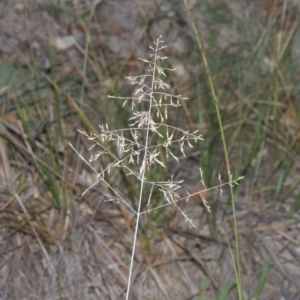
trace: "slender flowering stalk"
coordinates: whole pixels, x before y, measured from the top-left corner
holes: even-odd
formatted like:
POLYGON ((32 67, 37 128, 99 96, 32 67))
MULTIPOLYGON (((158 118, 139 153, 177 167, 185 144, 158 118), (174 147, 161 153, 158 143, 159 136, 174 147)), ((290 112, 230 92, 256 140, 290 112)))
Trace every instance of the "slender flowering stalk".
MULTIPOLYGON (((178 205, 178 201, 187 200, 196 194, 187 194, 187 197, 180 198, 177 192, 183 181, 174 181, 172 176, 168 181, 151 181, 146 176, 152 166, 157 165, 165 168, 164 162, 159 159, 161 149, 165 150, 166 156, 180 162, 174 151, 174 145, 185 156, 185 147, 193 147, 193 143, 203 140, 200 134, 196 131, 191 133, 166 123, 168 116, 168 109, 181 107, 181 102, 188 99, 165 91, 172 87, 160 78, 166 76, 166 71, 171 72, 175 69, 162 68, 159 64, 168 57, 160 55, 161 51, 166 47, 160 36, 150 48, 152 52, 149 55, 149 59, 139 59, 149 65, 149 74, 127 77, 131 84, 136 87, 134 96, 123 97, 107 96, 112 99, 123 102, 123 106, 129 103, 134 111, 130 120, 129 128, 113 130, 109 129, 107 124, 100 125, 100 134, 87 134, 81 131, 93 144, 90 149, 100 149, 87 160, 71 145, 79 156, 97 175, 98 180, 93 186, 100 182, 106 183, 114 195, 108 195, 108 201, 119 201, 123 203, 136 214, 136 220, 127 288, 126 300, 128 300, 130 295, 132 275, 140 220, 140 215, 168 205, 174 205, 189 223, 194 226, 193 222, 182 210, 178 205), (109 174, 113 168, 123 168, 126 174, 135 178, 139 184, 139 193, 137 211, 105 180, 105 174, 109 174), (110 157, 110 162, 108 166, 98 171, 92 166, 93 162, 101 157, 106 155, 110 157), (153 190, 160 192, 165 203, 156 207, 150 207, 153 190), (107 142, 111 142, 117 145, 117 154, 113 154, 107 146, 107 142), (146 211, 141 210, 143 203, 148 207, 146 211), (156 140, 164 141, 159 143, 151 142, 156 140), (152 138, 157 135, 157 139, 152 138)), ((225 183, 221 183, 217 187, 220 191, 225 184, 236 184, 241 178, 225 183)), ((210 211, 209 203, 202 198, 204 206, 210 211)), ((201 181, 206 190, 201 168, 200 170, 201 181)), ((201 196, 201 192, 197 192, 201 196)))

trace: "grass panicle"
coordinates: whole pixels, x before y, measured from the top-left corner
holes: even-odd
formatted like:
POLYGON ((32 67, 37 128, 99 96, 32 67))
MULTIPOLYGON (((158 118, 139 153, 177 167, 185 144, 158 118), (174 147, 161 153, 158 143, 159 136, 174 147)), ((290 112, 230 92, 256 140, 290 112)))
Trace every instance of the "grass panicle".
MULTIPOLYGON (((167 76, 166 71, 171 72, 176 70, 160 66, 162 62, 169 57, 161 56, 161 51, 166 47, 160 36, 150 48, 152 52, 149 55, 149 59, 139 59, 149 65, 148 74, 126 77, 135 88, 134 96, 119 97, 112 95, 108 97, 117 101, 121 101, 123 106, 130 103, 132 110, 132 116, 129 120, 129 127, 113 130, 106 124, 99 125, 101 133, 97 134, 93 133, 89 134, 83 131, 79 131, 87 137, 92 143, 90 150, 94 152, 87 161, 71 144, 71 146, 81 159, 97 173, 98 180, 92 186, 100 182, 105 182, 113 193, 107 196, 109 201, 119 201, 125 204, 136 216, 134 236, 129 273, 126 299, 129 299, 133 266, 136 248, 139 225, 141 215, 172 204, 180 211, 186 221, 195 227, 194 223, 179 206, 178 201, 187 200, 199 193, 204 205, 210 212, 210 207, 208 203, 199 192, 191 194, 187 192, 185 197, 180 197, 178 192, 184 180, 176 181, 172 177, 164 181, 150 181, 147 175, 153 165, 158 165, 165 169, 165 164, 160 158, 161 150, 165 152, 166 158, 170 158, 179 163, 178 153, 184 156, 187 148, 192 148, 193 144, 204 140, 198 130, 190 132, 167 123, 169 110, 179 108, 182 101, 187 101, 185 97, 167 92, 172 87, 161 78, 167 76), (110 174, 114 168, 122 168, 128 176, 134 177, 139 185, 139 193, 137 209, 122 197, 121 193, 105 180, 106 174, 110 174), (154 190, 160 192, 165 203, 151 208, 151 197, 154 190), (98 172, 93 163, 103 156, 109 156, 110 162, 107 167, 101 166, 98 172), (116 154, 108 144, 116 145, 116 154), (156 143, 157 139, 162 142, 156 143), (143 211, 142 207, 147 207, 143 211)), ((237 184, 241 178, 224 183, 219 179, 220 183, 216 188, 222 192, 222 186, 227 185, 237 184)), ((206 191, 210 190, 204 183, 203 174, 200 167, 200 180, 206 191)), ((91 187, 84 192, 88 191, 91 187)))

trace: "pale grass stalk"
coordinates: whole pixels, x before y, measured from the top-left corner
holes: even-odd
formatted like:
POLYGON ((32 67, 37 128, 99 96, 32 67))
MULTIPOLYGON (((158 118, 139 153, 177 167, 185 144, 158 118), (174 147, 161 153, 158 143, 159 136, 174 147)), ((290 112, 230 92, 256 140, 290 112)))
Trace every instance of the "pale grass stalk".
MULTIPOLYGON (((141 215, 172 204, 178 209, 188 223, 195 227, 192 221, 178 205, 179 201, 188 200, 193 196, 197 194, 201 196, 204 206, 210 211, 209 203, 202 197, 201 193, 212 189, 206 188, 203 178, 202 170, 200 168, 200 182, 204 185, 205 190, 191 194, 187 193, 186 197, 179 197, 177 191, 181 186, 182 181, 173 181, 173 175, 168 181, 151 181, 146 178, 146 174, 154 163, 164 167, 164 163, 158 159, 161 147, 165 149, 167 158, 173 158, 176 162, 180 162, 176 155, 170 147, 177 144, 179 151, 185 156, 185 146, 192 147, 192 142, 196 143, 203 138, 196 131, 192 133, 165 123, 168 116, 168 109, 172 107, 176 108, 181 106, 180 101, 188 99, 178 95, 174 95, 162 91, 171 87, 157 76, 166 76, 165 71, 173 71, 175 70, 160 67, 156 61, 167 59, 167 57, 160 56, 158 52, 167 46, 159 46, 163 43, 160 36, 154 43, 155 47, 149 47, 155 52, 149 55, 151 60, 139 59, 149 64, 150 71, 151 75, 146 75, 127 77, 130 82, 138 87, 135 93, 136 97, 123 97, 107 96, 112 99, 123 101, 123 107, 129 101, 133 110, 133 117, 130 118, 131 123, 129 128, 114 130, 110 130, 107 124, 100 126, 101 133, 89 135, 82 131, 79 131, 94 143, 89 150, 101 149, 87 160, 71 145, 71 146, 77 154, 97 175, 97 179, 95 183, 84 192, 84 194, 92 187, 99 182, 103 182, 114 192, 113 196, 107 195, 109 201, 120 201, 126 204, 129 209, 136 214, 136 219, 127 286, 126 300, 130 299, 131 283, 141 215), (128 176, 134 176, 140 184, 137 212, 105 179, 105 173, 110 174, 112 168, 122 168, 126 171, 128 176), (91 164, 96 160, 103 155, 108 155, 112 161, 107 167, 103 168, 98 172, 91 164), (160 193, 167 202, 162 205, 158 205, 152 208, 150 206, 152 193, 155 188, 160 193), (164 142, 159 144, 150 144, 150 134, 159 136, 159 138, 163 138, 164 142), (111 150, 107 148, 106 144, 99 140, 111 142, 117 146, 117 155, 113 154, 111 150), (143 101, 148 110, 142 111, 137 110, 136 106, 139 106, 143 101), (145 186, 148 185, 150 189, 149 195, 145 195, 145 186), (147 201, 145 211, 141 211, 142 203, 147 201), (131 134, 131 139, 123 135, 128 133, 131 134), (139 164, 140 156, 143 156, 141 164, 139 164), (145 139, 140 143, 141 137, 145 139), (151 84, 146 84, 149 79, 151 84), (176 131, 177 137, 173 137, 176 131), (134 168, 135 163, 139 165, 134 168)), ((218 186, 212 188, 222 191, 222 186, 227 185, 237 184, 241 177, 233 181, 230 177, 230 182, 224 183, 220 182, 218 186)))
MULTIPOLYGON (((129 300, 130 288, 133 266, 134 259, 136 246, 137 236, 139 226, 139 222, 141 206, 143 193, 145 177, 146 164, 147 160, 148 142, 149 140, 150 122, 148 122, 146 134, 144 159, 143 160, 141 170, 141 175, 142 181, 141 179, 140 193, 138 206, 137 217, 134 236, 133 246, 131 260, 130 265, 128 282, 127 289, 126 300, 129 300)), ((152 82, 150 94, 150 100, 149 113, 151 113, 153 92, 154 84, 155 71, 154 70, 152 78, 152 82)), ((159 43, 159 41, 157 40, 154 59, 156 65, 157 54, 159 43)))

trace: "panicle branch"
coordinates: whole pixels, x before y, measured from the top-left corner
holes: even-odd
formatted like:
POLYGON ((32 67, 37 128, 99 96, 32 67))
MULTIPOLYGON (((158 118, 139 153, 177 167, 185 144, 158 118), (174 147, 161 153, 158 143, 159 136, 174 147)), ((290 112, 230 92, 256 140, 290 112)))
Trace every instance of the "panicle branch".
MULTIPOLYGON (((131 103, 132 115, 129 119, 129 127, 113 130, 110 129, 107 124, 99 125, 100 130, 99 134, 92 133, 90 134, 80 131, 83 134, 93 143, 89 150, 96 152, 90 156, 89 160, 85 160, 83 156, 76 151, 80 158, 96 172, 99 180, 108 184, 105 180, 105 173, 109 174, 113 168, 123 168, 128 176, 132 176, 143 185, 148 185, 150 190, 147 204, 149 212, 156 208, 149 208, 151 195, 155 189, 159 191, 168 204, 176 203, 179 200, 177 190, 181 187, 182 181, 173 181, 173 175, 170 180, 159 182, 147 181, 146 174, 155 165, 166 168, 165 159, 171 158, 179 163, 178 152, 185 156, 186 147, 192 148, 195 143, 203 140, 202 135, 198 131, 190 132, 167 123, 168 117, 168 111, 171 109, 178 109, 181 105, 181 101, 189 100, 181 95, 174 95, 166 91, 172 87, 160 77, 167 77, 166 72, 172 72, 177 69, 162 67, 159 63, 169 58, 158 53, 166 47, 160 36, 150 48, 152 51, 149 55, 149 59, 139 58, 143 62, 148 63, 150 73, 134 76, 125 77, 130 83, 136 87, 133 96, 128 96, 122 97, 111 95, 107 97, 110 99, 123 102, 124 107, 128 102, 131 103), (92 164, 100 158, 108 155, 110 162, 106 168, 100 167, 99 173, 92 164), (113 155, 113 147, 107 145, 114 144, 116 153, 113 155), (165 150, 165 158, 162 157, 162 150, 165 150)), ((202 170, 200 168, 200 180, 206 191, 206 187, 203 178, 202 170)), ((116 197, 110 197, 110 200, 117 199, 126 202, 120 195, 116 197)), ((202 197, 204 205, 210 210, 208 203, 202 197)), ((219 177, 220 183, 219 188, 221 193, 223 184, 219 177)), ((237 183, 231 179, 227 184, 232 184, 237 183)), ((187 218, 179 207, 178 208, 191 223, 191 220, 187 218)))

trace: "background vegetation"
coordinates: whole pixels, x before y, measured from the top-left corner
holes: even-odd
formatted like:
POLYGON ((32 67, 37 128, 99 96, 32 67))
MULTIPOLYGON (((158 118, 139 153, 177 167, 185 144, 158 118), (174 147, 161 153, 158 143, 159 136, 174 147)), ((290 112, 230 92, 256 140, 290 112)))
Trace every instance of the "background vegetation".
MULTIPOLYGON (((161 34, 168 47, 164 53, 171 58, 165 63, 178 70, 166 76, 173 92, 189 98, 180 111, 169 115, 169 122, 192 131, 199 129, 204 139, 180 158, 180 166, 170 163, 162 152, 160 159, 168 165, 164 172, 153 169, 150 175, 153 180, 165 180, 172 175, 178 180, 184 179, 184 188, 192 193, 203 189, 198 172, 201 166, 207 188, 219 184, 219 173, 225 182, 228 178, 215 108, 204 66, 182 1, 124 1, 122 8, 117 1, 26 1, 5 1, 0 4, 0 59, 0 177, 0 294, 3 299, 116 299, 124 297, 133 235, 134 217, 121 202, 106 201, 109 188, 101 184, 95 185, 82 198, 82 193, 96 181, 96 174, 82 162, 69 146, 69 141, 84 157, 89 158, 89 142, 76 130, 98 133, 100 123, 116 129, 128 127, 132 109, 110 99, 106 95, 123 96, 132 95, 133 88, 124 77, 146 73, 146 68, 136 57, 147 57, 148 46, 161 34)), ((296 299, 300 297, 299 238, 299 222, 300 194, 299 183, 300 45, 299 6, 296 1, 215 1, 189 1, 190 8, 201 36, 218 99, 234 178, 246 176, 241 185, 234 188, 239 232, 244 299, 296 299)), ((133 278, 133 299, 237 299, 233 261, 230 253, 234 251, 231 208, 228 189, 221 194, 214 190, 203 193, 213 211, 209 214, 197 197, 180 206, 196 225, 195 230, 171 207, 143 215, 133 278)), ((134 207, 139 193, 137 184, 121 170, 107 174, 106 180, 134 207)), ((103 159, 95 162, 95 169, 110 163, 103 159)), ((152 203, 158 205, 164 201, 154 193, 152 203)), ((109 145, 113 151, 116 145, 109 145)))

